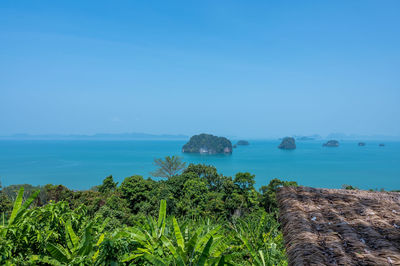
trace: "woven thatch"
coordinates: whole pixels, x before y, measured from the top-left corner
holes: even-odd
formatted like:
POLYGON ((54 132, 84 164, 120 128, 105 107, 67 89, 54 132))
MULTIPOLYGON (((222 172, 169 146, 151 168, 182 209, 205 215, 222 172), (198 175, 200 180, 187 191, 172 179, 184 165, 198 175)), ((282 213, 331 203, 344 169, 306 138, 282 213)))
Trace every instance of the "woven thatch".
POLYGON ((277 195, 280 211, 280 217, 290 265, 400 265, 400 193, 356 191, 352 190, 317 189, 305 187, 282 187, 277 195))

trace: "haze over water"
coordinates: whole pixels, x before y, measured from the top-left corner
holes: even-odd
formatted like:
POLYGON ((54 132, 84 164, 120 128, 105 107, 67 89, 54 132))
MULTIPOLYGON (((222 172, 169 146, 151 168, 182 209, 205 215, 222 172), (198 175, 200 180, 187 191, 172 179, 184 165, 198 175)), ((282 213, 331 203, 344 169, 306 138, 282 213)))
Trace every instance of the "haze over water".
POLYGON ((8 141, 2 140, 0 144, 0 180, 5 185, 28 183, 33 185, 56 184, 62 184, 74 189, 88 189, 93 186, 101 184, 104 177, 112 174, 117 181, 122 182, 124 178, 136 174, 150 177, 150 172, 154 170, 153 159, 171 155, 180 155, 186 163, 202 163, 216 166, 219 172, 225 175, 232 175, 241 171, 247 171, 256 175, 256 187, 267 185, 272 178, 297 181, 300 185, 331 188, 339 188, 344 184, 349 184, 364 189, 384 188, 388 190, 400 189, 400 142, 385 142, 385 147, 378 147, 379 142, 370 141, 363 147, 359 147, 355 141, 342 141, 340 147, 336 148, 322 147, 322 141, 297 142, 297 149, 292 151, 276 149, 279 141, 265 140, 251 141, 250 146, 239 146, 232 155, 211 155, 181 154, 181 148, 185 141, 52 141, 8 141))

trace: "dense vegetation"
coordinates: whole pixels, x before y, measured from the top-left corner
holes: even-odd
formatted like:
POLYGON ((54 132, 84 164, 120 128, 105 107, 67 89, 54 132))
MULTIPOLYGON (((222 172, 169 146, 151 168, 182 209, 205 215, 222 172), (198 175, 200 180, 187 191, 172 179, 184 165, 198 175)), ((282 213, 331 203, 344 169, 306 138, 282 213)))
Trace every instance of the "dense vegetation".
POLYGON ((231 141, 224 137, 219 137, 208 134, 198 134, 200 135, 195 135, 190 138, 189 142, 184 145, 182 149, 183 152, 192 153, 206 153, 210 154, 231 153, 232 151, 232 145, 231 141))
MULTIPOLYGON (((286 182, 275 179, 258 191, 254 187, 254 176, 249 173, 238 173, 232 178, 218 173, 216 168, 212 166, 189 164, 181 173, 169 176, 163 180, 156 181, 136 175, 126 178, 119 186, 111 176, 104 179, 102 184, 87 191, 73 191, 61 185, 47 185, 38 189, 28 185, 6 187, 0 194, 0 210, 3 214, 0 224, 0 264, 17 265, 126 265, 132 264, 153 265, 287 265, 282 237, 277 220, 277 208, 275 193, 279 186, 297 185, 295 182, 286 182)), ((170 162, 179 163, 179 159, 169 157, 170 162)))

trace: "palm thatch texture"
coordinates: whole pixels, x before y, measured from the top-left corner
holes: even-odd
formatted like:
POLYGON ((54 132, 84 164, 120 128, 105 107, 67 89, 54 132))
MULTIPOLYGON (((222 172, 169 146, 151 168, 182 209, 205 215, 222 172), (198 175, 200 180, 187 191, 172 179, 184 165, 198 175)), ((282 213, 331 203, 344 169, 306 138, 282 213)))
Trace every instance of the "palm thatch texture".
POLYGON ((388 192, 372 192, 352 190, 320 189, 305 187, 281 187, 277 194, 278 203, 280 210, 280 220, 283 232, 287 253, 289 260, 289 265, 400 265, 400 193, 388 192))

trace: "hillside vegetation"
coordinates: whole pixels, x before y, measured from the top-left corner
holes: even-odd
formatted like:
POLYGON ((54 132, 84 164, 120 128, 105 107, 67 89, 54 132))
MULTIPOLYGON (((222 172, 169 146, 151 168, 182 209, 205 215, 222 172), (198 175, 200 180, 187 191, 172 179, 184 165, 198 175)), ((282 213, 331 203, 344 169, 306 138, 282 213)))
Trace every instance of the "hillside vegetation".
POLYGON ((61 185, 47 185, 38 189, 28 185, 11 187, 19 193, 6 188, 0 194, 0 210, 3 214, 0 227, 0 264, 17 265, 195 265, 287 265, 282 236, 276 217, 277 211, 275 193, 278 186, 294 186, 296 182, 286 182, 275 179, 267 186, 263 186, 259 193, 254 187, 254 176, 249 173, 238 173, 232 178, 218 173, 215 167, 211 166, 191 164, 180 173, 159 181, 144 178, 137 175, 126 178, 120 185, 115 183, 112 176, 105 178, 102 184, 87 191, 73 191, 61 185))

